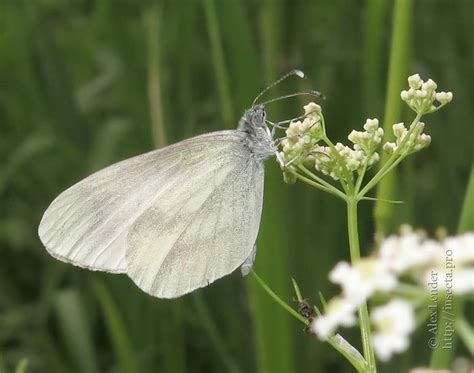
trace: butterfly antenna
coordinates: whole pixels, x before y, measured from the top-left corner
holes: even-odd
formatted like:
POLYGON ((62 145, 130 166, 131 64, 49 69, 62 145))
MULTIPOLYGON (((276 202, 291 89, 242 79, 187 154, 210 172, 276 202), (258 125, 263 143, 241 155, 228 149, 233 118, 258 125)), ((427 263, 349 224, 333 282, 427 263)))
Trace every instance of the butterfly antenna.
POLYGON ((296 75, 299 77, 304 79, 306 76, 303 71, 302 71, 298 69, 294 69, 280 78, 276 81, 268 86, 262 91, 260 92, 254 100, 252 104, 252 106, 254 106, 259 98, 264 94, 270 89, 277 85, 288 78, 294 75, 296 75))
POLYGON ((313 91, 303 92, 298 92, 274 98, 264 102, 260 104, 263 105, 284 99, 293 97, 298 96, 310 96, 325 99, 325 97, 321 92, 311 90, 313 91))

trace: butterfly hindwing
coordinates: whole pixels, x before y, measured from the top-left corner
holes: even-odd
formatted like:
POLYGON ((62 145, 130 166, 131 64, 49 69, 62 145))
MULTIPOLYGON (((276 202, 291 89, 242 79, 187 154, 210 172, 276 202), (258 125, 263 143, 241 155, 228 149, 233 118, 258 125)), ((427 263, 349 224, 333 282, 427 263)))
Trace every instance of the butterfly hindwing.
POLYGON ((128 236, 127 263, 127 273, 140 288, 152 295, 163 298, 174 298, 209 284, 239 267, 252 252, 258 232, 262 207, 263 189, 263 162, 256 161, 247 146, 239 146, 222 153, 219 157, 213 158, 211 163, 215 168, 205 164, 202 168, 193 171, 171 190, 165 193, 138 218, 132 227, 128 236))

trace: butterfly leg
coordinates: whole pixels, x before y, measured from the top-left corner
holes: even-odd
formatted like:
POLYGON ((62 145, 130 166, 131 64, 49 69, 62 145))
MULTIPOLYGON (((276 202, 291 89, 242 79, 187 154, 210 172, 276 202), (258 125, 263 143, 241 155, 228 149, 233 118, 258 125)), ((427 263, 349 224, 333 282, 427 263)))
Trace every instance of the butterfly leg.
POLYGON ((241 266, 241 273, 243 277, 247 276, 250 272, 252 268, 255 261, 256 255, 256 245, 254 245, 254 247, 251 253, 250 254, 241 266))

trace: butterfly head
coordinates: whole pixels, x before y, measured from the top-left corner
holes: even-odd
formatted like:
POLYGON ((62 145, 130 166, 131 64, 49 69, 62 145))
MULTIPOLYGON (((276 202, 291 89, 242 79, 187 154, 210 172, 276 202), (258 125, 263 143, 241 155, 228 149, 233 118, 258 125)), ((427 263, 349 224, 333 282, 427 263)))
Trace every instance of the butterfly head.
POLYGON ((254 132, 255 129, 260 128, 266 128, 266 113, 265 109, 263 105, 256 105, 253 106, 245 112, 239 123, 238 129, 240 129, 249 132, 254 132))
POLYGON ((258 158, 263 160, 274 154, 277 149, 271 132, 267 125, 265 107, 262 105, 254 105, 245 112, 238 125, 238 129, 246 133, 246 140, 248 145, 251 150, 258 158))

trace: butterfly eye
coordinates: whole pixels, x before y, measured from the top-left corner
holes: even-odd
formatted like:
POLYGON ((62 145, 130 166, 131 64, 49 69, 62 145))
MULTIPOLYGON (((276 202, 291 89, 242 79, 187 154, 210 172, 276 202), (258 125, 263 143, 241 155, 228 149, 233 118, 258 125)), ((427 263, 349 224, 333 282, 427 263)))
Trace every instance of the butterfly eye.
POLYGON ((264 107, 260 105, 253 107, 253 109, 250 117, 251 125, 255 127, 260 127, 264 125, 265 124, 266 114, 264 107))

